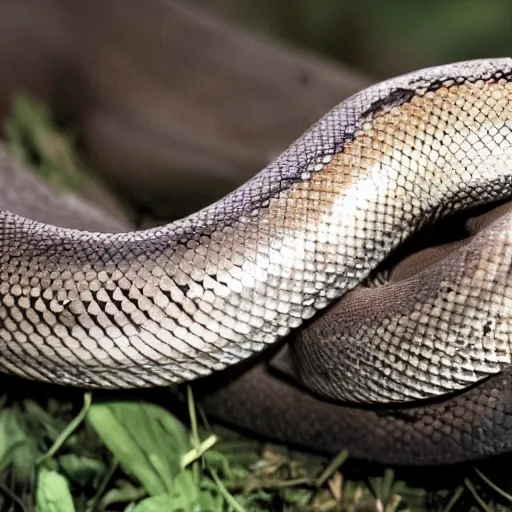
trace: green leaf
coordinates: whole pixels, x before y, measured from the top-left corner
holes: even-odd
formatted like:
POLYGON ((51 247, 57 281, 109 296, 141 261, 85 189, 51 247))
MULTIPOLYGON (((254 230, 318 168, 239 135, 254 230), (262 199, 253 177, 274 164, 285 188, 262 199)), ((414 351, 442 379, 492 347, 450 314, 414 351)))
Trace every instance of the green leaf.
POLYGON ((223 510, 224 499, 222 495, 219 494, 215 496, 210 492, 204 491, 199 494, 198 501, 198 510, 203 511, 214 511, 223 510))
POLYGON ((173 489, 173 480, 180 470, 181 458, 190 448, 183 426, 165 409, 150 403, 126 402, 109 402, 111 403, 93 404, 88 412, 87 419, 104 443, 119 461, 124 470, 135 477, 145 488, 149 494, 155 495, 165 494, 173 489))
POLYGON ((58 132, 52 121, 48 108, 30 95, 18 92, 13 96, 12 115, 5 123, 5 129, 7 137, 9 150, 27 166, 35 170, 58 190, 62 192, 75 190, 80 180, 80 173, 74 157, 74 148, 71 138, 62 133, 58 132))
POLYGON ((16 451, 27 439, 26 433, 22 430, 16 417, 16 412, 11 408, 7 408, 0 411, 0 472, 7 468, 12 462, 15 456, 16 451))
POLYGON ((135 507, 130 509, 130 512, 159 512, 163 510, 167 512, 189 512, 212 511, 223 510, 224 498, 220 495, 215 495, 210 492, 206 491, 199 492, 192 471, 186 469, 178 475, 175 480, 174 490, 170 493, 150 497, 142 501, 135 507))
POLYGON ((35 473, 35 463, 40 455, 40 451, 38 448, 38 440, 34 437, 27 437, 26 441, 20 444, 14 452, 12 458, 12 467, 11 469, 14 480, 20 483, 28 483, 33 480, 35 473))
POLYGON ((167 512, 198 512, 204 510, 213 511, 222 509, 222 497, 216 499, 208 492, 199 493, 192 471, 186 470, 177 475, 174 482, 174 488, 172 492, 148 498, 142 501, 134 508, 132 512, 159 512, 163 510, 167 512))
POLYGON ((41 469, 39 473, 36 495, 37 508, 38 512, 75 512, 73 501, 67 480, 63 476, 56 472, 51 470, 41 469))
POLYGON ((197 503, 198 497, 198 489, 192 470, 185 470, 176 476, 174 488, 172 494, 173 499, 177 502, 182 503, 184 508, 189 509, 197 503))
POLYGON ((109 490, 104 496, 101 501, 102 509, 106 508, 113 504, 120 503, 134 502, 139 500, 147 495, 147 493, 145 489, 141 487, 136 487, 129 482, 122 480, 118 482, 117 487, 109 490))
POLYGON ((106 466, 102 461, 88 457, 83 456, 79 456, 75 454, 67 454, 59 457, 58 462, 70 480, 81 486, 84 486, 90 484, 96 488, 99 482, 106 472, 106 466))
POLYGON ((77 416, 71 420, 61 433, 59 434, 50 448, 43 456, 39 458, 36 464, 42 464, 46 460, 54 456, 66 442, 72 434, 83 421, 91 404, 91 393, 89 392, 84 393, 84 403, 83 407, 77 416))
POLYGON ((30 399, 23 400, 20 415, 24 420, 27 425, 27 428, 31 431, 35 431, 35 429, 42 434, 45 433, 53 442, 59 435, 61 430, 65 425, 63 410, 57 415, 52 415, 50 414, 36 402, 30 399))
POLYGON ((167 493, 163 495, 154 496, 145 499, 138 504, 134 507, 130 508, 130 512, 160 512, 164 511, 169 512, 173 512, 178 510, 182 510, 185 512, 184 509, 177 509, 171 498, 167 493))

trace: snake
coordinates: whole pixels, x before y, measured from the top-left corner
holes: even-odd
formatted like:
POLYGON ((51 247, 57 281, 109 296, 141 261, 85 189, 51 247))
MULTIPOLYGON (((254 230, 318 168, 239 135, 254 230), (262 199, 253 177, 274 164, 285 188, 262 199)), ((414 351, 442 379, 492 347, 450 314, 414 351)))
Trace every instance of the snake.
POLYGON ((18 199, 19 190, 6 177, 3 196, 15 195, 11 205, 0 210, 0 372, 66 386, 112 389, 146 387, 193 382, 203 405, 221 419, 283 441, 328 453, 346 446, 354 456, 395 464, 445 464, 495 455, 512 450, 511 342, 512 317, 512 215, 508 202, 512 194, 512 58, 475 60, 423 69, 375 84, 341 102, 251 180, 215 203, 168 225, 133 232, 93 226, 89 215, 69 204, 35 213, 35 200, 18 199), (424 245, 429 235, 444 232, 449 236, 432 247, 424 245), (71 211, 72 223, 65 221, 65 211, 71 211))

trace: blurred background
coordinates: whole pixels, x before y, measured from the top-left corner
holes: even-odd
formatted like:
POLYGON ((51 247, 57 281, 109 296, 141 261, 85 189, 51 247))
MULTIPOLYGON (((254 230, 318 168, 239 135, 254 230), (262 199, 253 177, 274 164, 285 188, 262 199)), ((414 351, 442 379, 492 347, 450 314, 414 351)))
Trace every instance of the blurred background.
POLYGON ((295 0, 291 2, 284 0, 196 0, 192 3, 199 4, 217 14, 260 33, 274 40, 278 40, 352 66, 375 78, 381 79, 426 66, 474 58, 509 55, 512 42, 511 24, 512 20, 512 4, 506 0, 430 0, 419 2, 411 2, 407 0, 366 0, 360 3, 347 0, 295 0))
MULTIPOLYGON (((377 80, 427 66, 466 59, 509 55, 512 47, 512 3, 508 0, 432 0, 420 2, 397 0, 356 2, 343 0, 103 0, 0 0, 0 125, 10 148, 27 134, 11 120, 33 115, 29 104, 15 101, 21 91, 46 107, 48 120, 66 133, 74 145, 67 165, 77 157, 92 174, 101 176, 108 192, 91 185, 83 186, 85 195, 109 212, 141 227, 184 215, 221 197, 256 173, 330 108, 356 91, 377 80)), ((51 155, 63 149, 52 140, 44 150, 51 155)))

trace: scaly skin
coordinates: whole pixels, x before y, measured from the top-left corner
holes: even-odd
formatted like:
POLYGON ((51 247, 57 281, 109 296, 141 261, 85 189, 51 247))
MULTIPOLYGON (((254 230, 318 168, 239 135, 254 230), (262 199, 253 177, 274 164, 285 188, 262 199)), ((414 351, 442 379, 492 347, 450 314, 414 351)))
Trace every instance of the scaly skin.
MULTIPOLYGON (((256 177, 220 201, 187 218, 156 229, 118 234, 81 232, 35 222, 4 211, 0 212, 0 369, 35 379, 89 387, 135 387, 193 380, 239 362, 271 345, 362 281, 397 246, 424 223, 465 208, 502 198, 512 193, 512 60, 500 59, 457 64, 420 71, 372 86, 334 108, 256 177)), ((481 363, 476 378, 496 370, 493 358, 479 357, 470 359, 481 363)), ((313 361, 305 378, 322 373, 322 361, 313 361)), ((500 363, 509 363, 508 337, 500 351, 500 363)), ((309 386, 321 392, 325 391, 316 378, 306 379, 309 386)), ((461 380, 461 362, 446 379, 461 380)))
MULTIPOLYGON (((0 369, 26 377, 79 386, 121 388, 180 382, 216 372, 245 359, 276 342, 330 304, 355 288, 410 235, 427 223, 468 208, 512 196, 512 59, 498 59, 457 64, 421 71, 378 84, 341 103, 251 181, 217 203, 171 225, 135 233, 94 233, 52 226, 4 210, 0 212, 0 369)), ((371 425, 380 437, 379 447, 366 438, 354 443, 353 455, 390 461, 390 450, 396 453, 394 462, 439 463, 486 456, 508 449, 509 401, 508 370, 466 392, 430 405, 401 406, 400 412, 376 412, 325 403, 297 385, 270 379, 255 368, 235 383, 204 400, 219 414, 240 425, 254 417, 253 427, 264 434, 320 449, 327 448, 317 430, 323 425, 337 440, 331 447, 350 443, 356 428, 371 425), (291 433, 297 403, 315 415, 291 433), (325 426, 329 420, 340 429, 325 426)), ((511 361, 508 294, 498 292, 510 270, 510 231, 506 223, 491 240, 495 253, 467 254, 463 258, 483 256, 488 272, 474 280, 478 267, 467 265, 467 274, 447 274, 458 294, 456 314, 475 326, 491 316, 491 322, 478 337, 469 329, 474 346, 460 345, 461 331, 455 337, 456 349, 446 348, 453 335, 445 325, 451 306, 446 294, 433 304, 441 328, 427 337, 443 369, 432 383, 427 376, 433 365, 418 366, 421 385, 411 384, 412 371, 397 372, 385 386, 385 402, 421 398, 460 389, 508 366, 511 361), (447 366, 438 352, 454 358, 447 366)), ((307 353, 298 373, 310 388, 333 397, 351 398, 342 379, 352 379, 348 372, 342 373, 325 386, 331 348, 314 329, 315 321, 304 331, 312 334, 314 352, 307 353)), ((397 359, 396 343, 419 341, 401 337, 419 319, 406 314, 403 328, 389 333, 397 339, 386 346, 387 334, 376 327, 380 363, 370 354, 357 360, 356 365, 369 364, 369 375, 390 375, 397 359)), ((409 357, 398 354, 399 364, 417 364, 409 357)))
MULTIPOLYGON (((499 206, 434 227, 420 236, 388 266, 387 279, 375 286, 359 286, 298 332, 296 338, 288 341, 288 351, 282 350, 268 362, 260 361, 233 374, 221 375, 197 384, 195 394, 207 412, 229 423, 272 438, 330 454, 347 448, 353 457, 379 461, 385 464, 431 465, 454 463, 485 458, 512 450, 512 367, 463 392, 455 392, 426 401, 374 406, 355 404, 350 405, 320 399, 299 384, 293 356, 300 341, 327 340, 342 352, 345 333, 367 319, 392 318, 400 311, 412 309, 417 298, 428 296, 432 282, 442 278, 446 268, 458 269, 455 260, 470 261, 464 256, 486 250, 485 240, 500 231, 499 224, 508 221, 512 211, 512 202, 507 202, 499 206), (427 270, 434 279, 421 279, 427 270)), ((339 364, 333 353, 333 367, 339 364)), ((362 384, 372 387, 371 381, 362 384)))
MULTIPOLYGON (((512 376, 508 370, 469 391, 431 405, 406 408, 395 407, 392 413, 381 407, 378 412, 329 403, 314 397, 311 393, 268 370, 265 362, 259 362, 251 369, 242 368, 233 376, 222 374, 196 384, 195 394, 207 411, 218 418, 276 440, 329 454, 347 448, 354 457, 375 460, 389 464, 443 464, 487 457, 512 450, 512 376)), ((65 198, 59 198, 40 180, 7 158, 0 151, 0 203, 16 213, 42 221, 80 229, 91 229, 124 231, 126 227, 98 213, 82 203, 65 198)), ((315 327, 314 321, 305 331, 315 327)))
POLYGON ((284 443, 334 456, 343 449, 347 449, 352 457, 396 465, 442 465, 487 458, 512 451, 512 370, 508 369, 467 391, 425 405, 420 402, 414 405, 406 406, 364 408, 323 401, 297 385, 268 370, 265 364, 260 363, 253 368, 245 371, 237 377, 211 379, 196 388, 195 395, 209 414, 230 424, 284 443))

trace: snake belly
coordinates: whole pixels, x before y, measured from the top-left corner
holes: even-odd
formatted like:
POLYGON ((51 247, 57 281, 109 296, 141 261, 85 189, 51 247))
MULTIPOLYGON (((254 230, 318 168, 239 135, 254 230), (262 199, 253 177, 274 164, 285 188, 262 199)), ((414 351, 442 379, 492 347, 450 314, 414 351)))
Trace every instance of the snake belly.
POLYGON ((465 62, 423 70, 377 84, 353 96, 332 110, 260 173, 225 198, 191 216, 162 227, 127 233, 95 233, 56 227, 27 219, 3 210, 0 214, 0 370, 33 379, 90 387, 137 387, 192 380, 238 363, 274 343, 362 282, 396 247, 425 224, 458 211, 512 196, 512 59, 497 59, 465 62))

